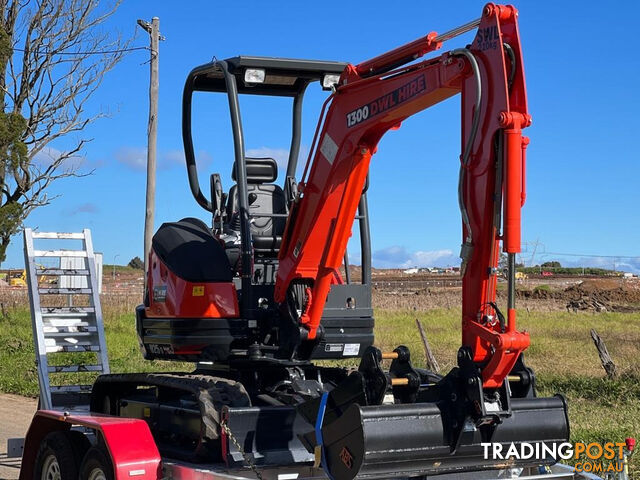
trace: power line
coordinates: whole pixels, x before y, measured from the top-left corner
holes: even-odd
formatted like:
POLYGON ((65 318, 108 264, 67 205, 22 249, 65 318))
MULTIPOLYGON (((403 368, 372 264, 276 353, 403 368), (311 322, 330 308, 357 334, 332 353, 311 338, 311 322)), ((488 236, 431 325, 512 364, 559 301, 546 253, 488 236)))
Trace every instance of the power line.
MULTIPOLYGON (((112 50, 92 51, 68 52, 61 51, 59 52, 55 52, 55 55, 97 55, 110 54, 121 53, 139 50, 151 50, 151 48, 146 46, 140 46, 136 47, 132 47, 112 50)), ((27 50, 23 49, 15 48, 12 50, 24 53, 27 50)), ((34 53, 47 54, 52 53, 45 51, 39 51, 39 50, 34 53)))
POLYGON ((554 255, 565 256, 580 257, 603 258, 613 258, 634 259, 640 259, 640 256, 613 255, 608 255, 586 254, 571 253, 551 252, 544 251, 539 253, 542 255, 554 255))

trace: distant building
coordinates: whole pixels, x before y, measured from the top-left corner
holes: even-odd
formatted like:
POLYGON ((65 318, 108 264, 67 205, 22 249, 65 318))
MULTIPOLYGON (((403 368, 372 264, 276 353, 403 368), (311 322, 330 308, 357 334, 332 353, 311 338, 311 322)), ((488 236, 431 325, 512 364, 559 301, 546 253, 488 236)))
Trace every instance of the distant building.
POLYGON ((403 273, 408 274, 415 274, 419 273, 419 269, 416 267, 412 268, 410 268, 403 271, 403 273))
MULTIPOLYGON (((88 288, 87 276, 69 275, 60 275, 60 288, 88 288)), ((79 270, 86 269, 86 258, 78 257, 60 257, 60 268, 65 269, 77 269, 79 270)), ((95 252, 96 273, 98 280, 98 292, 102 294, 103 253, 95 252)))

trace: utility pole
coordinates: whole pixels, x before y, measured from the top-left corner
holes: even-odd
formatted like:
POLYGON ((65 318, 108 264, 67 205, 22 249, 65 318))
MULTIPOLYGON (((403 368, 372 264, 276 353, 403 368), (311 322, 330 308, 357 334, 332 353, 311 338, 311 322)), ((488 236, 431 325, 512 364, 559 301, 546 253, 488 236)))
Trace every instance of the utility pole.
POLYGON ((116 269, 116 258, 120 256, 119 254, 115 254, 113 258, 113 262, 112 277, 115 281, 116 275, 115 271, 116 269))
POLYGON ((137 21, 138 25, 150 34, 150 78, 149 101, 148 136, 147 159, 146 204, 145 216, 144 239, 144 251, 145 289, 146 287, 146 275, 148 268, 148 259, 152 240, 154 225, 155 199, 156 166, 157 138, 158 95, 159 89, 158 67, 159 55, 159 42, 161 38, 159 30, 159 17, 153 17, 151 23, 141 20, 137 21))

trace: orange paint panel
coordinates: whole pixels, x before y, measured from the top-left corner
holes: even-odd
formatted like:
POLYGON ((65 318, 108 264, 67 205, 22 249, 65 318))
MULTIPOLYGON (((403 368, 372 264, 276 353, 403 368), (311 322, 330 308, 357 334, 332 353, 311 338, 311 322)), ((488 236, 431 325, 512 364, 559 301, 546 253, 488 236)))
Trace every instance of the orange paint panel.
POLYGON ((174 275, 152 250, 150 254, 150 262, 151 268, 148 275, 149 305, 146 309, 146 313, 149 317, 160 318, 164 317, 175 318, 238 318, 239 312, 237 292, 232 282, 190 282, 174 275))

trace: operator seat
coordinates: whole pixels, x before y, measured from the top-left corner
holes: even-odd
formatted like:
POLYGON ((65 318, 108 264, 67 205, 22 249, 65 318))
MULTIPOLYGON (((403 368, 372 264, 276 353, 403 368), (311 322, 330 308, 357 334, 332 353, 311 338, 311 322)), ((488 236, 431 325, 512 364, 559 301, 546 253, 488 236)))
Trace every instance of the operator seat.
MULTIPOLYGON (((250 215, 269 214, 287 214, 285 195, 281 187, 273 183, 276 179, 278 174, 277 163, 273 158, 246 158, 247 192, 250 215)), ((277 256, 281 243, 286 223, 286 217, 254 217, 249 219, 254 252, 265 256, 277 256)), ((227 204, 227 217, 234 228, 239 229, 238 217, 239 213, 238 189, 236 184, 231 187, 227 204)), ((232 172, 232 179, 237 182, 235 161, 232 172)))
POLYGON ((212 235, 211 230, 203 221, 195 218, 185 218, 177 222, 163 223, 152 238, 152 247, 154 252, 167 267, 171 271, 179 277, 190 282, 232 282, 232 270, 223 248, 216 238, 212 235))

